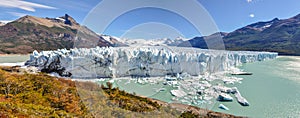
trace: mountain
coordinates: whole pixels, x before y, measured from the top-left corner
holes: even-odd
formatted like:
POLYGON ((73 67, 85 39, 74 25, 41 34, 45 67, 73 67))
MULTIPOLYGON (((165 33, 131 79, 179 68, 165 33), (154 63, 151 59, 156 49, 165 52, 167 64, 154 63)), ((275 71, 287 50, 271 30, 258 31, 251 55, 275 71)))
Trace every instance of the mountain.
MULTIPOLYGON (((223 39, 225 46, 227 50, 231 50, 238 51, 242 50, 259 51, 273 51, 277 52, 281 55, 300 55, 300 14, 288 19, 280 19, 276 18, 270 21, 264 22, 258 22, 241 28, 229 33, 218 33, 223 39)), ((206 42, 214 39, 217 37, 213 37, 214 34, 210 36, 197 37, 179 44, 179 46, 184 47, 188 47, 207 48, 206 42)))
POLYGON ((167 38, 157 39, 150 39, 152 40, 148 39, 149 40, 143 39, 122 39, 118 38, 118 41, 121 42, 126 45, 131 47, 142 46, 176 46, 184 42, 185 41, 189 40, 187 39, 185 39, 181 37, 178 37, 174 39, 167 38))
POLYGON ((79 24, 70 16, 66 14, 66 15, 61 17, 55 18, 42 18, 31 16, 25 16, 4 25, 0 27, 0 53, 11 54, 17 53, 20 54, 27 54, 35 50, 41 51, 42 50, 53 50, 62 48, 66 48, 68 49, 74 47, 82 47, 105 46, 113 46, 108 42, 100 38, 97 34, 86 27, 79 24))
POLYGON ((41 51, 44 50, 54 50, 63 48, 67 48, 67 49, 75 47, 79 48, 83 47, 85 48, 99 46, 168 46, 191 47, 216 49, 220 49, 221 45, 216 43, 223 39, 226 49, 237 51, 243 50, 258 51, 273 51, 277 52, 281 55, 300 55, 300 14, 288 19, 280 19, 276 18, 270 21, 254 23, 236 30, 228 33, 222 32, 216 33, 209 36, 198 37, 188 40, 183 38, 169 39, 167 38, 151 40, 137 39, 132 40, 126 39, 121 39, 116 37, 105 35, 101 35, 97 34, 88 28, 79 24, 70 16, 66 14, 65 16, 54 18, 42 18, 31 16, 25 16, 8 23, 0 23, 0 54, 27 54, 35 50, 41 51))
POLYGON ((192 47, 206 49, 216 49, 220 48, 218 43, 214 43, 217 42, 219 40, 221 40, 224 36, 228 35, 228 33, 220 32, 219 33, 215 33, 209 36, 198 37, 192 38, 194 39, 187 40, 177 45, 179 47, 192 47), (210 45, 207 45, 208 44, 210 45))
POLYGON ((0 26, 2 26, 6 24, 2 22, 1 23, 0 21, 0 26))
POLYGON ((178 37, 174 39, 164 38, 166 39, 160 39, 164 42, 162 43, 165 44, 169 46, 177 46, 185 41, 189 40, 182 37, 178 37))
POLYGON ((104 40, 108 42, 109 42, 109 44, 115 47, 128 46, 123 40, 117 37, 110 36, 108 35, 98 34, 100 39, 104 40))

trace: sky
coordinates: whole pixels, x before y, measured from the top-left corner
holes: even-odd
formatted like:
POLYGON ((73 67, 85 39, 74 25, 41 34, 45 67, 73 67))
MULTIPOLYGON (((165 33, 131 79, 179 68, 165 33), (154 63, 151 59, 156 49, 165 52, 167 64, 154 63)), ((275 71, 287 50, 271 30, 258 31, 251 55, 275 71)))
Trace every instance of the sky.
POLYGON ((260 21, 267 21, 275 18, 284 19, 294 16, 300 13, 300 7, 299 0, 183 0, 111 0, 31 0, 0 0, 0 22, 8 22, 19 18, 26 15, 30 15, 40 17, 59 17, 68 14, 80 23, 87 26, 97 33, 105 34, 125 38, 142 38, 146 39, 161 38, 167 38, 184 37, 189 38, 206 35, 219 31, 224 32, 230 32, 247 25, 260 21))

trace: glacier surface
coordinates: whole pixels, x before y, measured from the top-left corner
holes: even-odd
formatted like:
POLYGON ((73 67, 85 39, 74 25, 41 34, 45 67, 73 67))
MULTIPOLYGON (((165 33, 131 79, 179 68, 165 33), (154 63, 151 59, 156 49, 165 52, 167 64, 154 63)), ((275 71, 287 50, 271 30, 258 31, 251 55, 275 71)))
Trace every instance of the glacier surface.
POLYGON ((277 58, 278 54, 277 53, 265 52, 239 51, 232 51, 210 50, 194 48, 173 47, 153 46, 148 47, 99 47, 88 49, 84 48, 67 50, 65 49, 61 49, 54 51, 44 51, 40 52, 34 51, 25 65, 37 67, 40 71, 50 73, 55 72, 62 76, 66 76, 74 78, 110 78, 134 76, 145 77, 153 77, 186 73, 193 76, 198 76, 221 72, 229 71, 233 69, 237 66, 243 63, 247 63, 277 58))

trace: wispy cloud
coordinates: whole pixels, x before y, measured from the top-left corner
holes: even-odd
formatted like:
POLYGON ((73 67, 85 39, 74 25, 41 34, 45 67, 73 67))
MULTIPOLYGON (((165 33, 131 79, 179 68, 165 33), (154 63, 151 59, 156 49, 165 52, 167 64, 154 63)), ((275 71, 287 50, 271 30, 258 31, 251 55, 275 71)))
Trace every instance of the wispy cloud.
POLYGON ((250 14, 249 17, 254 18, 256 16, 254 14, 250 14))
POLYGON ((51 9, 57 9, 54 7, 49 6, 36 3, 24 1, 25 0, 0 0, 0 7, 16 8, 17 8, 28 11, 33 12, 37 11, 34 9, 36 8, 51 9))
POLYGON ((252 2, 254 0, 247 0, 248 3, 252 2))
POLYGON ((27 15, 27 14, 16 12, 6 12, 8 13, 15 16, 19 17, 23 17, 23 16, 27 15))
POLYGON ((0 20, 1 23, 6 23, 4 24, 14 21, 12 20, 0 20))

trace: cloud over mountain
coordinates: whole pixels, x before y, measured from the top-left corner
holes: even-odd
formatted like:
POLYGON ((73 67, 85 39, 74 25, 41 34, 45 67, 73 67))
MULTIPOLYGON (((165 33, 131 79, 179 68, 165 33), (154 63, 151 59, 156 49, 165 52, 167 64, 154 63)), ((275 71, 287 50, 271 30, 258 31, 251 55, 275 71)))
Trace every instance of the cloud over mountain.
POLYGON ((0 0, 0 7, 14 8, 18 8, 26 11, 34 12, 36 11, 35 8, 51 9, 57 9, 54 7, 49 6, 36 3, 24 1, 25 0, 0 0))

